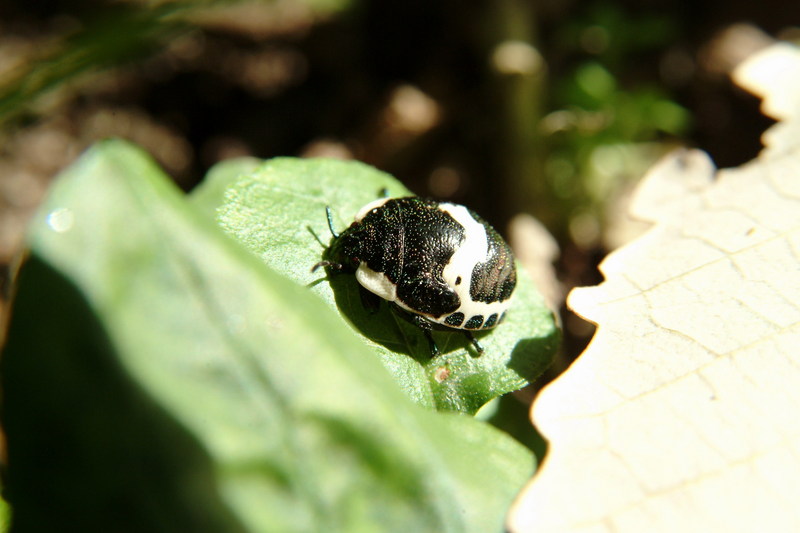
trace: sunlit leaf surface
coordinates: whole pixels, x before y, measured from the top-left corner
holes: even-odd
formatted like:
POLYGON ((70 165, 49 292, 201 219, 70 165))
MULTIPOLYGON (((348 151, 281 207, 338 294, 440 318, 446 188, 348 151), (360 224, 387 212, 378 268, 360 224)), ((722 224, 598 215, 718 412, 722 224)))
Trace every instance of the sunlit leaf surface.
POLYGON ((14 531, 220 532, 363 531, 499 531, 509 503, 534 466, 531 455, 515 441, 471 417, 430 411, 411 402, 372 353, 318 297, 268 268, 183 197, 143 153, 121 142, 108 142, 95 147, 59 178, 29 232, 30 255, 20 275, 8 340, 2 355, 3 427, 8 445, 8 468, 4 490, 13 508, 14 531))
POLYGON ((307 160, 283 158, 269 161, 255 171, 240 178, 227 191, 219 211, 219 220, 223 227, 274 269, 307 286, 346 318, 346 322, 379 357, 410 396, 423 405, 432 405, 439 409, 473 412, 492 398, 520 388, 539 375, 551 362, 559 337, 552 315, 528 277, 520 274, 514 303, 504 323, 492 331, 477 334, 486 351, 480 356, 461 333, 435 331, 434 336, 443 355, 432 359, 426 339, 416 327, 399 317, 384 304, 376 315, 363 307, 355 277, 343 274, 327 276, 323 270, 312 273, 311 266, 318 262, 331 238, 325 215, 325 207, 330 206, 334 214, 334 223, 339 231, 347 227, 360 207, 377 198, 385 191, 391 196, 410 195, 409 191, 388 175, 360 163, 331 160, 307 160))

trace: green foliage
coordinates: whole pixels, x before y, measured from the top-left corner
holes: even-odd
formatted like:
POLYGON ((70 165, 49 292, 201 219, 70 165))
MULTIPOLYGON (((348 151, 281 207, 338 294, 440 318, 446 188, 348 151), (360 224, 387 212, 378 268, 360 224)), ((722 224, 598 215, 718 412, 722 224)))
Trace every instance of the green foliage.
MULTIPOLYGON (((634 9, 603 0, 580 5, 564 19, 541 17, 535 4, 517 1, 492 4, 469 12, 484 14, 476 17, 444 17, 437 34, 458 36, 447 45, 455 47, 449 53, 462 55, 461 50, 480 50, 489 35, 492 43, 524 42, 529 61, 542 57, 546 63, 525 74, 501 75, 494 82, 495 105, 452 69, 440 68, 441 54, 419 49, 435 45, 407 31, 407 44, 398 38, 391 41, 420 63, 412 70, 436 73, 430 76, 411 75, 403 67, 390 76, 436 96, 444 86, 466 99, 445 113, 437 135, 416 139, 414 148, 397 154, 367 153, 368 159, 388 162, 396 168, 417 168, 420 176, 433 171, 430 155, 466 151, 458 160, 479 152, 486 169, 470 163, 475 176, 491 177, 505 212, 528 211, 544 222, 557 238, 596 246, 598 239, 578 239, 570 230, 574 221, 588 214, 601 228, 606 208, 670 146, 663 139, 686 134, 691 117, 659 83, 662 76, 656 66, 666 47, 680 37, 681 19, 648 7, 634 9), (431 148, 430 137, 460 139, 431 148), (453 137, 446 130, 453 127, 478 133, 453 137)), ((55 38, 27 63, 0 78, 0 135, 21 120, 53 115, 52 100, 42 96, 62 86, 64 102, 72 99, 71 108, 80 108, 84 92, 92 104, 97 95, 79 89, 91 85, 96 79, 87 74, 134 63, 133 76, 144 88, 139 93, 168 94, 174 89, 185 92, 184 78, 201 74, 197 64, 180 60, 180 38, 191 32, 190 41, 205 42, 206 63, 226 63, 214 69, 217 82, 202 82, 187 100, 193 103, 169 109, 167 115, 148 99, 138 101, 129 94, 118 95, 127 106, 155 114, 154 121, 176 127, 176 133, 185 135, 197 124, 213 123, 217 106, 237 109, 241 102, 211 103, 204 94, 236 93, 248 76, 236 62, 219 60, 228 47, 246 52, 253 47, 245 23, 219 42, 219 28, 230 28, 226 20, 249 20, 245 12, 237 12, 237 0, 178 1, 106 6, 74 14, 81 21, 72 34, 55 38), (232 90, 213 89, 215 83, 232 90)), ((308 64, 302 90, 287 86, 263 99, 267 109, 310 108, 343 109, 340 113, 301 113, 296 125, 284 125, 279 141, 261 147, 248 126, 230 133, 258 153, 287 154, 324 136, 376 150, 364 129, 349 129, 352 124, 380 123, 385 75, 365 58, 395 49, 372 36, 364 10, 349 0, 298 0, 302 22, 294 29, 302 42, 289 47, 308 64), (340 32, 346 27, 348 45, 335 49, 335 60, 314 51, 326 25, 316 25, 307 39, 303 25, 330 19, 340 32), (343 100, 324 103, 316 94, 340 94, 343 100), (349 112, 348 95, 358 95, 358 113, 349 112), (331 82, 340 89, 329 92, 331 82), (347 74, 355 68, 359 76, 347 74)), ((259 14, 282 28, 286 8, 282 3, 263 2, 259 14)), ((281 37, 283 29, 265 39, 279 49, 292 40, 281 37)), ((466 54, 466 64, 486 61, 484 52, 466 54)), ((425 14, 447 12, 446 4, 426 6, 425 14)), ((208 139, 188 135, 200 154, 208 139)), ((446 96, 439 103, 444 110, 451 106, 446 96)))
POLYGON ((166 41, 179 35, 188 28, 174 17, 182 8, 178 4, 172 3, 154 8, 143 8, 135 6, 119 6, 112 10, 102 12, 102 16, 87 24, 86 28, 71 35, 58 45, 52 47, 35 61, 28 64, 11 76, 0 80, 0 124, 23 111, 39 97, 81 74, 122 64, 137 58, 146 57, 166 41))
POLYGON ((668 44, 676 40, 679 28, 676 17, 644 11, 634 15, 614 3, 599 2, 589 5, 557 29, 552 48, 561 57, 550 93, 550 114, 542 121, 548 134, 545 164, 551 199, 561 218, 553 222, 550 229, 558 234, 577 217, 586 213, 601 221, 608 207, 631 182, 641 177, 654 162, 670 149, 669 137, 679 138, 689 130, 691 116, 688 111, 675 102, 667 91, 653 82, 657 77, 657 69, 649 68, 668 44))
MULTIPOLYGON (((522 272, 515 295, 515 302, 504 323, 493 331, 477 334, 486 351, 479 356, 460 332, 433 332, 443 355, 432 359, 427 342, 419 330, 383 305, 376 315, 363 308, 355 276, 331 274, 328 278, 322 270, 312 273, 309 268, 321 259, 324 247, 317 239, 330 240, 324 206, 331 206, 338 230, 348 227, 359 207, 377 198, 383 189, 393 196, 410 195, 409 191, 388 175, 356 162, 281 158, 269 161, 257 170, 238 179, 220 200, 219 219, 222 226, 272 268, 300 284, 308 286, 332 308, 343 314, 347 322, 378 355, 400 385, 416 402, 443 410, 454 410, 472 413, 494 397, 520 388, 539 375, 550 364, 559 340, 553 317, 528 277, 522 272)), ((201 190, 205 202, 209 201, 209 194, 201 190)))
POLYGON ((4 532, 8 531, 11 519, 11 510, 9 505, 4 499, 0 499, 0 531, 4 532))
MULTIPOLYGON (((80 29, 50 45, 32 61, 4 77, 0 77, 0 124, 25 112, 42 96, 83 74, 120 66, 155 55, 168 43, 196 28, 193 18, 210 15, 216 10, 244 3, 238 0, 174 0, 167 2, 148 2, 99 6, 81 21, 80 29)), ((303 8, 320 15, 339 11, 348 7, 350 0, 294 0, 303 8)), ((88 84, 88 80, 83 80, 81 84, 88 84)))
MULTIPOLYGON (((500 531, 509 503, 533 469, 533 456, 510 437, 468 416, 430 411, 410 401, 367 345, 349 330, 329 307, 351 291, 346 280, 324 300, 271 269, 210 220, 208 207, 220 189, 253 164, 243 160, 216 170, 209 189, 196 193, 193 206, 143 153, 114 140, 95 147, 61 176, 32 224, 28 240, 30 255, 20 274, 8 340, 2 355, 3 419, 10 461, 5 492, 14 510, 14 531, 281 531, 500 531)), ((269 244, 286 257, 288 277, 305 276, 322 249, 305 227, 324 233, 323 202, 336 200, 339 220, 379 182, 400 193, 400 187, 368 167, 333 162, 278 160, 235 182, 222 217, 232 223, 232 205, 254 205, 280 222, 263 219, 251 238, 268 229, 269 244), (345 193, 344 169, 368 182, 364 193, 345 193), (310 171, 303 195, 286 178, 289 172, 310 171), (275 178, 268 205, 261 203, 271 175, 275 178), (307 209, 288 201, 297 196, 314 217, 297 219, 307 209), (305 256, 291 251, 295 239, 305 243, 305 256), (330 192, 333 182, 341 185, 341 193, 330 192), (247 194, 259 201, 246 204, 247 194)), ((462 359, 463 348, 443 341, 448 357, 462 359)), ((324 296, 330 284, 319 278, 313 290, 324 296)), ((486 338, 487 352, 506 344, 486 338)))

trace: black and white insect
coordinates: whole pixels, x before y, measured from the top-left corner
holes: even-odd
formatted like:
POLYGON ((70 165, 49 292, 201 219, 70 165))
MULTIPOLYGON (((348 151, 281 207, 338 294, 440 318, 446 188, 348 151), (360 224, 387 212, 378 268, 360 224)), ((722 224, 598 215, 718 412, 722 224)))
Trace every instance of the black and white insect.
POLYGON ((361 207, 350 227, 338 234, 334 228, 330 208, 326 208, 329 228, 334 238, 322 261, 313 266, 313 270, 323 267, 354 274, 361 287, 389 302, 392 308, 420 328, 428 339, 432 357, 440 352, 431 333, 432 328, 462 331, 480 354, 484 350, 471 332, 493 328, 502 322, 509 307, 516 282, 516 271, 512 252, 500 235, 484 220, 465 206, 413 197, 379 199, 361 207))

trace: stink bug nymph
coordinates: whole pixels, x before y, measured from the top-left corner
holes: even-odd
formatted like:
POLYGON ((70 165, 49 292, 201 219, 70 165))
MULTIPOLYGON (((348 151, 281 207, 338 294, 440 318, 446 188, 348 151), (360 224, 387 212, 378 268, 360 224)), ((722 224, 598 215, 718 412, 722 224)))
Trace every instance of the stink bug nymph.
POLYGON ((317 263, 312 270, 322 267, 353 273, 361 287, 389 302, 392 308, 421 328, 429 343, 432 357, 440 353, 431 333, 432 328, 462 331, 480 354, 484 350, 471 332, 493 328, 503 321, 516 285, 516 271, 512 252, 500 235, 484 220, 464 206, 414 197, 377 199, 361 208, 350 226, 339 234, 334 230, 330 208, 326 208, 329 228, 334 238, 325 255, 326 260, 317 263))

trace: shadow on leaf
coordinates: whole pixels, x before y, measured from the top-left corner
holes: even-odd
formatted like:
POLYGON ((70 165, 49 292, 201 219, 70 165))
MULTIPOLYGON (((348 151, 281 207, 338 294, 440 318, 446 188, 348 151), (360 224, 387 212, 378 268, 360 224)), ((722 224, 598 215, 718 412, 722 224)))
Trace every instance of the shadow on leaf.
POLYGON ((521 378, 531 382, 537 377, 541 375, 551 364, 552 358, 543 358, 531 357, 530 353, 546 353, 555 354, 556 350, 560 343, 560 334, 558 329, 554 329, 551 336, 525 338, 518 341, 512 351, 507 367, 515 372, 521 378))
MULTIPOLYGON (((363 305, 359 284, 354 275, 343 273, 328 273, 328 279, 337 305, 340 311, 361 334, 391 351, 409 356, 424 365, 430 361, 431 355, 428 343, 422 331, 392 310, 387 302, 381 300, 376 311, 372 312, 363 305)), ((464 348, 473 356, 477 356, 467 339, 461 333, 433 329, 433 335, 442 355, 464 348)), ((475 337, 483 336, 482 332, 475 337)))
POLYGON ((33 255, 22 269, 6 346, 2 356, 3 426, 7 438, 9 467, 3 484, 6 495, 13 508, 12 531, 83 531, 244 532, 243 528, 220 498, 211 458, 195 437, 138 386, 119 362, 119 354, 93 309, 72 283, 43 260, 33 255))

